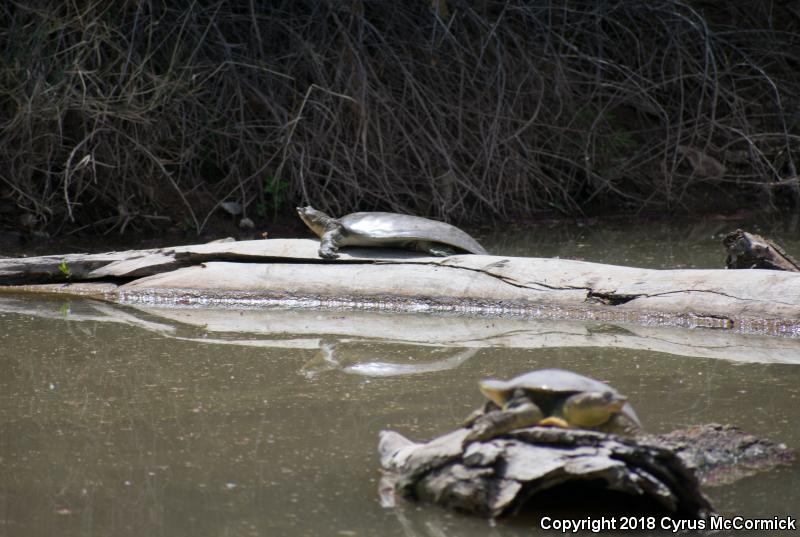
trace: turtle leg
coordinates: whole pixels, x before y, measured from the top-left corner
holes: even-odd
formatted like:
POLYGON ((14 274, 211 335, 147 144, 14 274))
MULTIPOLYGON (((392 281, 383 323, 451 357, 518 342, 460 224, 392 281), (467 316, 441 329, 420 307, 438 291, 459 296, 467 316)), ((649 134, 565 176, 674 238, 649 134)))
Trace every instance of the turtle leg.
POLYGON ((571 428, 568 422, 562 418, 554 416, 550 416, 541 420, 538 424, 540 426, 549 426, 563 428, 571 428))
POLYGON ((498 411, 501 409, 491 401, 486 401, 480 408, 472 412, 462 423, 463 427, 469 428, 479 419, 489 413, 493 411, 498 411))
POLYGON ((339 257, 338 250, 341 245, 343 238, 339 228, 335 228, 325 232, 321 237, 320 247, 317 254, 322 258, 327 259, 335 259, 339 257))
POLYGON ((453 249, 441 243, 428 241, 418 241, 416 244, 416 250, 437 257, 447 257, 458 253, 453 249))
POLYGON ((336 357, 335 348, 338 343, 336 340, 321 341, 319 351, 315 354, 313 358, 304 364, 301 368, 301 373, 308 379, 313 379, 323 372, 341 368, 341 364, 336 357))
POLYGON ((614 434, 624 436, 637 436, 641 431, 640 426, 621 412, 612 416, 607 422, 596 428, 598 431, 610 434, 614 434))
POLYGON ((543 413, 537 405, 530 401, 525 401, 506 409, 490 412, 476 419, 472 425, 471 431, 464 440, 465 444, 476 441, 487 440, 504 434, 512 430, 536 425, 543 419, 543 413))

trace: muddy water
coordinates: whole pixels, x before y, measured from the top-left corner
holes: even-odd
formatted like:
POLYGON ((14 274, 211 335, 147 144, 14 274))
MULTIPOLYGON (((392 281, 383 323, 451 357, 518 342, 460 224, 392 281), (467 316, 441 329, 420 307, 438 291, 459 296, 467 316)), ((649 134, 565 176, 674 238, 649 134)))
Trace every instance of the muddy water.
POLYGON ((791 256, 800 257, 800 224, 784 220, 736 221, 710 219, 696 222, 645 221, 641 222, 621 221, 598 224, 590 220, 586 224, 566 226, 560 223, 528 229, 499 230, 483 234, 481 238, 490 246, 491 252, 496 254, 544 257, 562 257, 610 264, 668 269, 697 268, 724 268, 725 251, 721 241, 728 233, 738 228, 776 240, 791 256))
MULTIPOLYGON (((535 535, 537 531, 505 520, 496 524, 427 507, 381 508, 378 502, 377 433, 387 427, 419 440, 450 429, 481 402, 475 381, 488 376, 509 377, 534 368, 562 366, 610 382, 633 402, 647 429, 659 433, 698 423, 718 422, 738 424, 749 431, 800 449, 800 340, 782 340, 768 353, 774 340, 697 331, 640 331, 635 327, 536 322, 534 334, 516 341, 519 325, 504 329, 504 338, 483 334, 469 344, 425 334, 417 316, 378 314, 274 312, 273 317, 260 317, 248 311, 227 310, 205 320, 193 310, 146 310, 77 301, 0 298, 0 536, 79 535, 295 535, 390 536, 535 535), (391 338, 387 326, 408 330, 405 342, 391 338)), ((800 517, 800 465, 796 465, 707 490, 719 510, 727 515, 800 517)), ((539 255, 559 255, 609 261, 576 253, 585 239, 575 239, 575 248, 551 244, 539 255)), ((432 333, 447 332, 448 325, 476 334, 479 329, 459 318, 444 318, 444 330, 431 321, 432 333)), ((686 266, 710 266, 699 249, 676 259, 686 266)), ((663 263, 655 249, 632 264, 663 263)), ((511 238, 497 246, 509 255, 518 247, 511 238)))

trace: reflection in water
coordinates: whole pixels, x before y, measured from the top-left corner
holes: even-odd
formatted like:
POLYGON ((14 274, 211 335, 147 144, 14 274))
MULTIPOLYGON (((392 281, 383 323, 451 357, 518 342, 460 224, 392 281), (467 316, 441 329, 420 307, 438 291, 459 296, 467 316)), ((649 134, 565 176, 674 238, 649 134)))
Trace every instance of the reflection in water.
POLYGON ((406 363, 359 360, 358 355, 350 355, 342 350, 343 345, 327 341, 323 341, 320 346, 320 350, 315 357, 304 365, 301 371, 306 378, 313 379, 323 372, 333 370, 339 370, 348 373, 370 377, 387 377, 405 375, 423 374, 454 369, 477 353, 478 349, 469 349, 459 352, 443 352, 439 349, 429 347, 417 348, 413 350, 416 355, 407 357, 414 363, 406 363), (434 356, 434 354, 445 354, 444 358, 434 356))
MULTIPOLYGON (((429 507, 380 508, 376 492, 378 478, 377 433, 389 427, 418 440, 452 428, 483 401, 475 383, 485 377, 509 378, 531 369, 563 367, 612 383, 634 403, 647 429, 656 432, 712 421, 737 424, 752 432, 800 448, 800 377, 798 340, 735 335, 703 330, 659 330, 648 327, 449 317, 321 312, 143 310, 82 301, 33 301, 1 297, 2 349, 0 356, 0 535, 452 535, 532 535, 530 527, 502 520, 496 525, 429 507), (315 359, 332 368, 316 370, 312 383, 302 374, 315 359), (395 373, 390 376, 351 374, 378 371, 395 373)), ((710 490, 718 507, 728 514, 798 516, 800 473, 796 467, 710 490)))
POLYGON ((324 349, 309 368, 337 368, 330 349, 324 350, 327 341, 339 348, 346 344, 350 363, 374 361, 374 356, 353 354, 358 343, 388 342, 413 348, 404 358, 423 362, 417 354, 426 354, 436 348, 508 348, 520 349, 574 347, 622 348, 732 361, 800 364, 800 339, 731 333, 723 330, 677 328, 594 322, 427 314, 423 315, 361 311, 319 311, 307 310, 176 308, 113 305, 89 300, 68 302, 39 300, 31 302, 22 298, 0 295, 0 311, 73 321, 91 321, 133 325, 174 339, 219 345, 296 349, 324 349))

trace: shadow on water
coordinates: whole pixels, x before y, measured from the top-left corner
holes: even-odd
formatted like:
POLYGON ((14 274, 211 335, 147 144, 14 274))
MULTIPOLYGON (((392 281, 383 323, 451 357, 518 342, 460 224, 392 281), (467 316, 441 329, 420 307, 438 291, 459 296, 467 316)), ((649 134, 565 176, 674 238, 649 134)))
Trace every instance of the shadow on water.
MULTIPOLYGON (((707 330, 662 329, 629 325, 371 313, 258 310, 216 310, 119 307, 91 301, 24 300, 4 295, 0 300, 3 354, 0 358, 0 535, 422 535, 532 535, 530 527, 511 521, 490 522, 418 505, 383 510, 378 503, 377 433, 388 427, 422 440, 452 428, 482 402, 475 383, 483 377, 508 377, 536 368, 563 367, 610 382, 633 402, 648 431, 663 432, 694 424, 716 422, 737 424, 753 433, 800 448, 800 340, 739 335, 707 330)), ((795 515, 800 501, 800 473, 796 466, 708 490, 721 512, 754 516, 795 515)), ((595 504, 575 498, 575 513, 595 504)))

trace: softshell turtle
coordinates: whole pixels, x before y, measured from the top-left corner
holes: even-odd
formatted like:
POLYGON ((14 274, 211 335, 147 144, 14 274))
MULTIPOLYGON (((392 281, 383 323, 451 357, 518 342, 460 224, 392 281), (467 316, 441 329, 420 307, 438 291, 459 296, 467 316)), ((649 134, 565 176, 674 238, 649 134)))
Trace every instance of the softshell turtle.
POLYGON ((627 435, 633 434, 641 428, 638 417, 626 398, 609 386, 597 380, 569 371, 557 369, 542 369, 524 374, 508 381, 496 380, 484 380, 479 383, 480 390, 489 401, 482 414, 471 419, 472 432, 469 440, 481 440, 491 438, 515 429, 537 425, 549 425, 593 430, 607 433, 627 435), (492 409, 501 411, 492 413, 492 409))
POLYGON ((449 224, 415 216, 383 212, 364 212, 354 213, 335 219, 322 212, 309 206, 297 208, 298 215, 314 233, 321 238, 319 253, 320 257, 330 259, 338 257, 337 249, 343 246, 397 247, 420 251, 436 256, 446 256, 462 252, 487 255, 487 251, 473 238, 463 231, 449 224))

